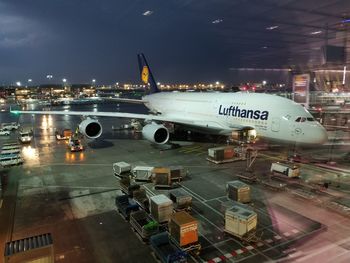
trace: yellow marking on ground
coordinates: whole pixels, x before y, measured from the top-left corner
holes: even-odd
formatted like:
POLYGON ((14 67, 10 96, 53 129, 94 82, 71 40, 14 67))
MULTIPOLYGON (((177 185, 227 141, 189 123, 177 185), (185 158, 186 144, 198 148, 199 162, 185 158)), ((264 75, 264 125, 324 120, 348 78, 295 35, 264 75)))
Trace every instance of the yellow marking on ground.
POLYGON ((183 148, 180 150, 178 151, 180 152, 187 153, 185 152, 192 151, 198 149, 202 148, 200 147, 202 146, 195 145, 193 146, 191 146, 183 148))

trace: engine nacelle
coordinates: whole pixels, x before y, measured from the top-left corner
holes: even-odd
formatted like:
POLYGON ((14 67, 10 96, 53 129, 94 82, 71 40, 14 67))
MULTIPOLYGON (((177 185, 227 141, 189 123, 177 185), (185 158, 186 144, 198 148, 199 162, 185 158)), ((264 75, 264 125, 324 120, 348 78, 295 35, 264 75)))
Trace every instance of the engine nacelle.
POLYGON ((101 136, 102 132, 102 127, 100 123, 96 120, 95 120, 88 118, 84 120, 79 124, 79 131, 85 136, 91 139, 95 139, 101 136))
POLYGON ((144 138, 154 143, 159 144, 165 144, 169 139, 169 132, 165 126, 154 123, 152 123, 144 126, 142 130, 142 134, 144 138))

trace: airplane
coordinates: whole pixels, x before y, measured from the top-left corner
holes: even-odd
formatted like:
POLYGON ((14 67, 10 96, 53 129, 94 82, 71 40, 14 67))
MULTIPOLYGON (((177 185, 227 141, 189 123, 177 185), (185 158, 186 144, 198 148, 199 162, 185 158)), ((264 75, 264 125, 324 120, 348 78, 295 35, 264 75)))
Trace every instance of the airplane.
POLYGON ((150 114, 142 114, 115 112, 62 111, 10 111, 14 113, 60 115, 77 115, 85 118, 79 125, 79 131, 88 138, 95 139, 102 135, 102 126, 95 117, 108 117, 141 119, 145 120, 146 125, 142 128, 143 137, 153 143, 158 144, 166 144, 169 140, 169 132, 163 123, 170 123, 181 126, 189 130, 210 134, 231 136, 238 132, 246 132, 249 138, 253 140, 260 138, 289 144, 320 145, 327 141, 327 134, 325 128, 301 105, 291 100, 279 96, 259 93, 238 92, 234 93, 222 93, 204 92, 198 93, 188 92, 161 92, 158 88, 145 56, 141 53, 137 55, 141 79, 143 83, 149 86, 150 92, 139 100, 129 99, 116 99, 130 103, 142 103, 150 110, 150 114))

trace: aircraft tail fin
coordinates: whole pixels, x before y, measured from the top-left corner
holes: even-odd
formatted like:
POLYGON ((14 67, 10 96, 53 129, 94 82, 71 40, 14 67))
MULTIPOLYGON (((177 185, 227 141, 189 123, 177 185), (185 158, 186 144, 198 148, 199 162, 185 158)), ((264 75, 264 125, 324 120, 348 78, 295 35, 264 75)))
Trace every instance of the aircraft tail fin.
POLYGON ((141 53, 137 55, 138 57, 138 61, 141 79, 144 84, 149 84, 150 86, 150 94, 160 92, 155 81, 152 73, 145 57, 143 53, 141 53))

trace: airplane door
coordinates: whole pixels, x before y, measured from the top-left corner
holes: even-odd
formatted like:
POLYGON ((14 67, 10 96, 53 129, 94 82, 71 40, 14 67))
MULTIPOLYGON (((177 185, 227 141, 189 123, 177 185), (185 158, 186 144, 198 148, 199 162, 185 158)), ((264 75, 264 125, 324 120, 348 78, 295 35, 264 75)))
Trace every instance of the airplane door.
POLYGON ((280 129, 280 119, 278 118, 273 118, 272 121, 271 130, 275 132, 278 132, 280 129))

